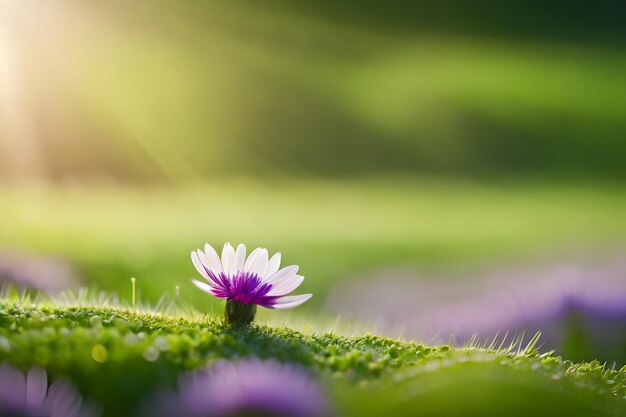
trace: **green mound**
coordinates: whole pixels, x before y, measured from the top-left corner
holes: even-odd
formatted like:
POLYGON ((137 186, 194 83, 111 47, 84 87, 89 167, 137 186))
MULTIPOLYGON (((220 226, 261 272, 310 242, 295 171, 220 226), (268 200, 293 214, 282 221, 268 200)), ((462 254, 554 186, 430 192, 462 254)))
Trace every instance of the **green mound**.
POLYGON ((257 326, 244 330, 230 329, 214 318, 177 318, 156 314, 133 313, 125 309, 81 307, 58 307, 0 301, 0 362, 10 362, 24 370, 35 364, 47 369, 51 379, 63 375, 72 379, 86 397, 100 402, 105 416, 135 415, 138 406, 160 388, 174 387, 181 372, 200 367, 215 359, 253 356, 297 363, 316 371, 328 384, 341 412, 348 415, 377 415, 392 407, 397 415, 415 415, 418 411, 424 415, 457 415, 462 410, 479 415, 496 415, 509 407, 516 410, 549 411, 556 407, 578 415, 618 415, 626 409, 626 370, 609 370, 597 363, 573 364, 548 354, 541 355, 535 348, 535 340, 523 348, 435 347, 369 335, 348 337, 332 334, 303 333, 285 328, 257 326), (454 397, 463 403, 445 401, 454 397))

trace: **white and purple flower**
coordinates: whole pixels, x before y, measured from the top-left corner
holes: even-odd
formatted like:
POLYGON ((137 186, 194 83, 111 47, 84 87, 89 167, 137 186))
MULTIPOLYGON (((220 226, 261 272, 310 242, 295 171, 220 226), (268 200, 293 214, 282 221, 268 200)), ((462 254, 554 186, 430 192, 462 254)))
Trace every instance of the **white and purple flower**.
POLYGON ((0 367, 0 415, 15 417, 84 417, 94 415, 93 410, 84 404, 81 396, 71 383, 64 379, 58 379, 49 387, 46 373, 43 369, 33 366, 26 375, 9 364, 3 363, 0 367))
POLYGON ((239 244, 236 251, 230 243, 225 244, 220 258, 214 248, 207 243, 204 248, 204 252, 199 249, 191 253, 192 262, 200 274, 205 278, 206 282, 191 280, 198 288, 216 297, 226 299, 226 321, 233 324, 248 324, 253 320, 257 305, 271 309, 285 309, 297 307, 311 298, 313 294, 287 295, 296 289, 303 281, 304 277, 298 274, 298 265, 291 265, 280 269, 281 253, 276 253, 270 258, 267 249, 257 248, 246 258, 246 245, 239 244))
POLYGON ((150 412, 145 415, 191 417, 214 416, 219 417, 242 416, 316 417, 332 415, 328 398, 313 375, 301 366, 281 363, 275 360, 260 360, 253 357, 234 362, 219 360, 211 366, 185 374, 179 380, 178 391, 161 393, 156 412, 150 412))

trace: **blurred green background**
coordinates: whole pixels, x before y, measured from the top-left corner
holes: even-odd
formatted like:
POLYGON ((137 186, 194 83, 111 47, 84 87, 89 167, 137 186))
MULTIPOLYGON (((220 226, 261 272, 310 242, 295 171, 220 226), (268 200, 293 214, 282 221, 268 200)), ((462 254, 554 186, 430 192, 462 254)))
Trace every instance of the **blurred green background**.
POLYGON ((538 1, 495 4, 491 1, 395 4, 372 2, 281 2, 173 1, 93 4, 71 0, 45 5, 28 2, 3 3, 2 56, 3 119, 2 124, 2 178, 40 177, 61 180, 75 177, 126 182, 179 181, 236 176, 320 176, 328 178, 412 174, 488 179, 505 177, 620 180, 624 178, 626 70, 624 46, 623 8, 588 3, 566 7, 549 6, 538 1))
MULTIPOLYGON (((206 241, 220 248, 225 240, 282 252, 286 263, 298 263, 307 279, 301 289, 316 295, 303 311, 323 315, 325 297, 335 283, 375 268, 408 264, 423 268, 475 268, 495 262, 543 257, 569 249, 592 253, 623 248, 626 231, 626 68, 624 10, 617 1, 556 6, 537 1, 415 2, 409 4, 341 1, 258 1, 59 2, 43 4, 32 1, 0 2, 0 246, 64 257, 77 266, 88 284, 128 296, 130 276, 137 276, 142 297, 153 302, 180 284, 182 298, 205 312, 217 305, 188 282, 195 274, 188 253, 206 241)), ((279 321, 293 313, 280 312, 279 321)))

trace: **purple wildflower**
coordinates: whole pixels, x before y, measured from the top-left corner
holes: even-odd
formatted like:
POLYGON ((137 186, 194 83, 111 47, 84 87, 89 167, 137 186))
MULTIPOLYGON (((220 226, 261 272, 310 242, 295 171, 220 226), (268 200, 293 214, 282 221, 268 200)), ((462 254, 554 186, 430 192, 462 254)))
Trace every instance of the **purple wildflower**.
POLYGON ((291 364, 285 364, 272 360, 263 361, 253 358, 234 362, 219 360, 212 366, 190 373, 185 374, 180 378, 178 392, 165 395, 157 414, 163 416, 195 417, 214 416, 218 417, 239 416, 253 416, 308 417, 329 415, 327 399, 314 377, 301 367, 291 364))
POLYGON ((69 381, 62 379, 57 380, 48 389, 47 374, 43 369, 34 366, 26 375, 7 363, 0 365, 0 415, 14 417, 83 417, 93 415, 89 408, 84 405, 80 395, 69 381))
POLYGON ((348 283, 340 283, 331 293, 326 303, 332 312, 378 326, 377 331, 390 336, 401 336, 414 338, 430 343, 448 341, 452 338, 458 342, 474 340, 489 342, 496 337, 501 341, 507 333, 509 338, 524 333, 528 338, 538 331, 542 333, 540 342, 545 350, 553 349, 571 359, 599 358, 626 364, 626 259, 621 252, 618 256, 584 260, 578 259, 544 265, 500 268, 469 276, 446 276, 424 279, 408 268, 389 269, 362 277, 358 287, 348 283))
POLYGON ((0 284, 10 283, 21 289, 27 288, 41 290, 50 293, 58 293, 69 288, 76 287, 79 283, 78 274, 64 259, 32 255, 12 250, 0 250, 0 284))
POLYGON ((298 265, 292 265, 279 269, 281 260, 281 254, 277 253, 268 259, 268 250, 257 247, 246 259, 246 248, 242 243, 238 246, 236 252, 229 242, 225 244, 220 258, 212 246, 206 243, 203 251, 199 250, 191 253, 192 262, 200 274, 204 277, 207 282, 191 281, 200 289, 219 298, 227 299, 226 312, 226 318, 229 323, 246 324, 253 320, 257 305, 271 309, 286 309, 299 306, 311 298, 313 294, 286 296, 303 282, 304 276, 297 275, 298 265))

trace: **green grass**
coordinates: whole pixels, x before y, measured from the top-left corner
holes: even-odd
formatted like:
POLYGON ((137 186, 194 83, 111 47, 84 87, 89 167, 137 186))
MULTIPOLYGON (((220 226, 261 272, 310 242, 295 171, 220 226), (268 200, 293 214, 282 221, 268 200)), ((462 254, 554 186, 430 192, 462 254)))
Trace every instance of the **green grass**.
POLYGON ((184 187, 49 187, 0 190, 0 199, 12 203, 0 205, 0 245, 67 257, 83 271, 88 286, 106 290, 48 300, 9 297, 0 302, 0 358, 24 369, 35 363, 46 368, 52 377, 68 375, 86 396, 102 403, 107 416, 134 415, 138 403, 162 386, 173 387, 179 374, 217 359, 255 356, 299 363, 318 372, 343 415, 455 416, 554 415, 563 410, 569 416, 619 416, 625 408, 626 370, 608 370, 598 362, 574 363, 538 351, 531 345, 468 347, 429 346, 370 335, 324 314, 324 297, 338 279, 353 279, 358 286, 358 274, 372 268, 408 264, 424 269, 432 267, 472 268, 483 263, 571 249, 600 250, 620 245, 626 233, 626 192, 618 185, 483 184, 394 178, 376 181, 237 181, 205 183, 184 187), (195 275, 188 253, 206 241, 219 246, 226 240, 264 246, 283 253, 285 262, 299 264, 306 278, 301 291, 315 293, 311 302, 294 311, 261 311, 252 331, 234 331, 223 326, 218 319, 224 306, 192 287, 188 280, 195 275), (138 314, 109 294, 116 291, 122 299, 131 300, 131 276, 136 276, 141 301, 138 314), (171 294, 163 305, 152 307, 165 291, 171 294), (175 285, 181 285, 180 298, 170 303, 175 285))
POLYGON ((596 362, 575 364, 536 350, 536 340, 509 346, 451 348, 447 346, 429 346, 374 336, 369 334, 349 337, 331 333, 318 333, 309 328, 304 331, 258 324, 248 330, 230 330, 213 317, 196 314, 175 317, 151 313, 133 313, 127 309, 106 307, 61 307, 54 304, 4 299, 0 303, 0 361, 8 361, 23 369, 35 364, 47 369, 52 378, 62 375, 70 376, 86 397, 99 401, 107 416, 134 415, 138 406, 161 387, 172 387, 181 372, 198 368, 215 359, 255 356, 300 364, 317 372, 328 387, 340 411, 347 415, 376 415, 383 410, 394 410, 400 415, 452 415, 464 408, 479 415, 496 415, 505 406, 514 407, 511 415, 519 415, 524 410, 534 410, 536 415, 548 415, 556 406, 580 416, 592 410, 595 415, 618 416, 626 407, 626 370, 608 370, 596 362), (453 406, 456 397, 466 405, 453 406))

